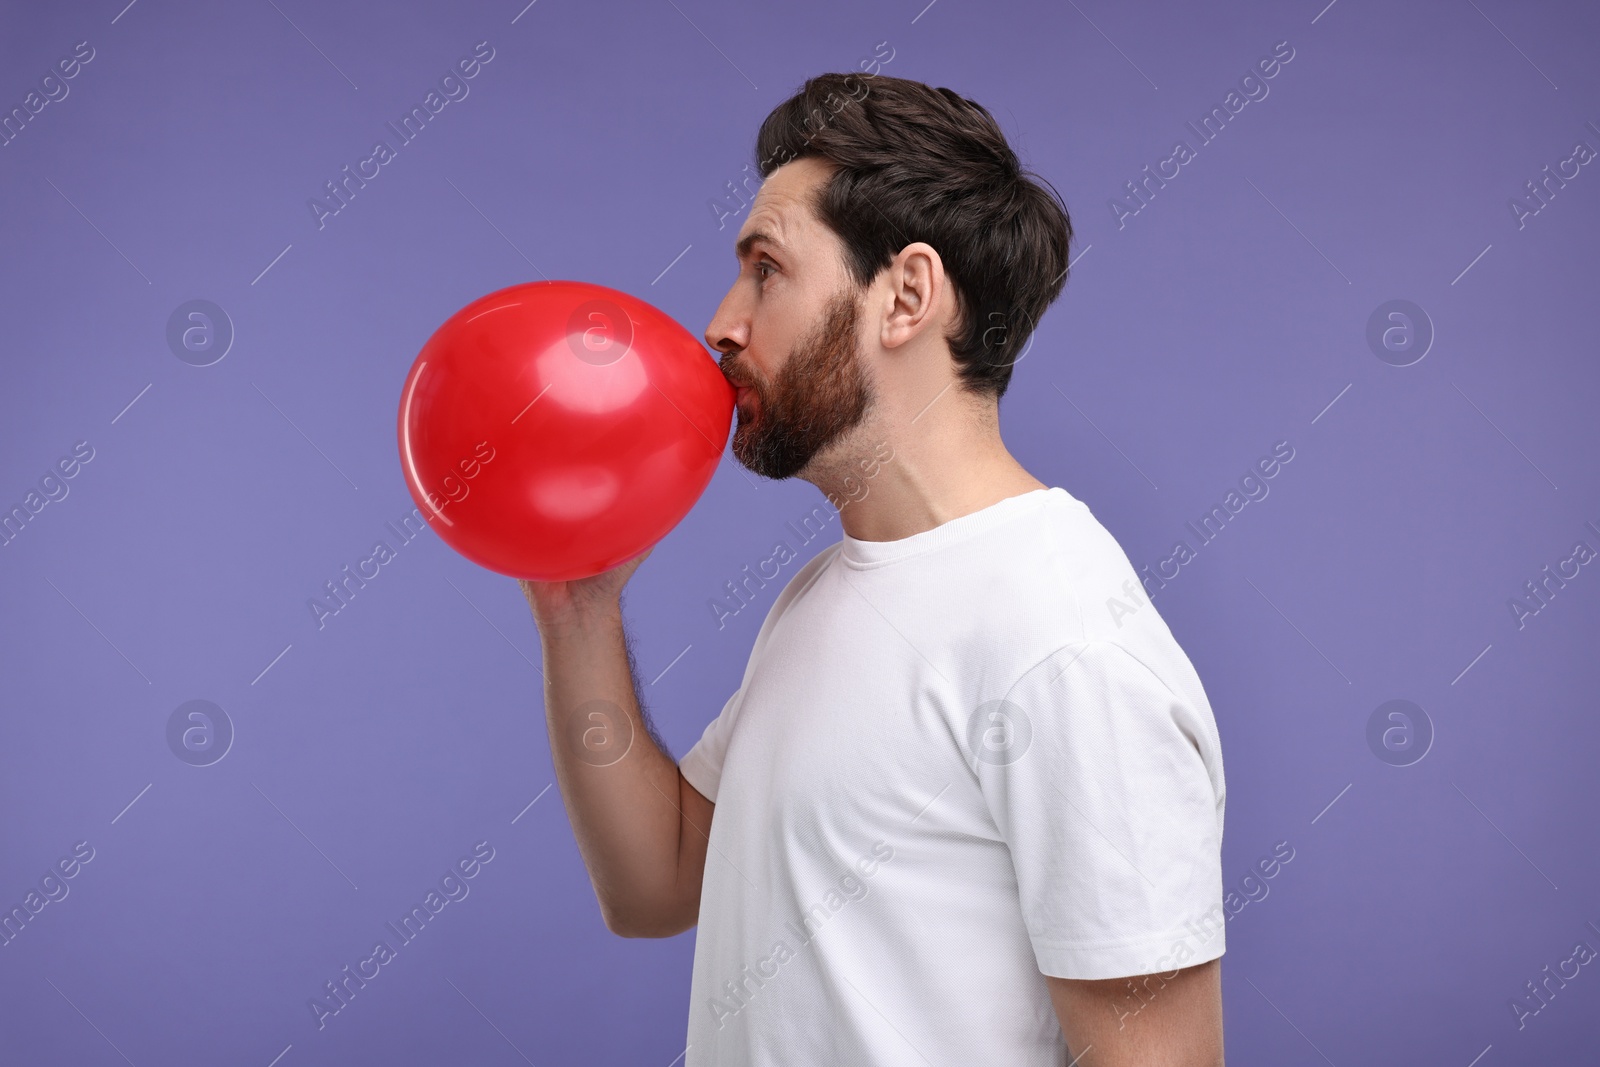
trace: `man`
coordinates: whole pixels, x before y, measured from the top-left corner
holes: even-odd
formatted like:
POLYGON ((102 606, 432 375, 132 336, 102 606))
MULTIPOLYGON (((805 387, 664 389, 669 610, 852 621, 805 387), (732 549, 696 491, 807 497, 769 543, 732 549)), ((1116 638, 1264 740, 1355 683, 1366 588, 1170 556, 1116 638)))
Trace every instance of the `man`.
POLYGON ((819 75, 767 118, 757 141, 764 181, 735 242, 740 272, 704 334, 738 392, 734 455, 758 475, 809 480, 840 508, 842 537, 798 570, 768 610, 738 690, 676 766, 639 707, 619 606, 622 586, 648 554, 584 581, 523 584, 544 645, 546 707, 558 780, 608 928, 625 936, 668 937, 698 924, 685 1067, 815 1065, 1218 1067, 1223 1063, 1220 1001, 1222 762, 1212 711, 1190 663, 1142 591, 1126 556, 1083 503, 1027 473, 1000 441, 997 403, 1037 321, 1065 284, 1071 228, 1064 206, 1025 175, 987 111, 949 91, 901 79, 819 75))

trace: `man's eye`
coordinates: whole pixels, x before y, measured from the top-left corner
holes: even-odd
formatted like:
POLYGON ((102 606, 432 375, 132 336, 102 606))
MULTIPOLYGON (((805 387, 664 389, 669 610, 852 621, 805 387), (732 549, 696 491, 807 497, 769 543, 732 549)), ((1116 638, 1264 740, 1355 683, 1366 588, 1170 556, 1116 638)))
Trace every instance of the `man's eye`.
MULTIPOLYGON (((768 261, 761 261, 755 264, 755 268, 758 272, 765 268, 769 268, 775 271, 776 269, 775 265, 768 261)), ((758 276, 764 281, 769 275, 762 274, 758 276)))

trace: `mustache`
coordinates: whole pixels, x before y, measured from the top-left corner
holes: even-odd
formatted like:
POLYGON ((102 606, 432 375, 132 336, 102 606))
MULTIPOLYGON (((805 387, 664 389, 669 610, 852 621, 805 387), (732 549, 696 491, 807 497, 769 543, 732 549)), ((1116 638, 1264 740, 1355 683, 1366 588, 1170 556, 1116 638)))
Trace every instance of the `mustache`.
POLYGON ((737 363, 740 352, 731 352, 723 355, 719 361, 719 366, 726 379, 735 387, 760 388, 754 378, 744 373, 737 363))

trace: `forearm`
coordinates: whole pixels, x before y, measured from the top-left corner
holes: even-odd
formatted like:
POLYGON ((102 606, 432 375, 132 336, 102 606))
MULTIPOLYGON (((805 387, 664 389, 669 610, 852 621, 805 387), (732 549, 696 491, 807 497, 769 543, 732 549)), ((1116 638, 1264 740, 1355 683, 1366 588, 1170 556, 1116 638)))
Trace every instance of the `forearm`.
POLYGON ((654 743, 637 702, 620 610, 595 611, 561 625, 540 627, 545 676, 544 695, 552 758, 563 799, 607 926, 619 933, 649 931, 671 922, 681 905, 678 879, 679 835, 679 773, 675 763, 654 743))

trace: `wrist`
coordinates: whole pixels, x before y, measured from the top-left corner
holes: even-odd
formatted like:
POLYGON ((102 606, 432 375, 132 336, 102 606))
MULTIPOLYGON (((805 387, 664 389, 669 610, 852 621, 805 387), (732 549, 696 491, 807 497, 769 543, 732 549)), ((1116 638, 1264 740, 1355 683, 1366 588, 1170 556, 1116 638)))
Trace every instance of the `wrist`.
POLYGON ((613 632, 621 626, 622 617, 620 601, 614 598, 609 601, 584 605, 573 605, 548 613, 535 613, 536 626, 543 641, 613 632))

